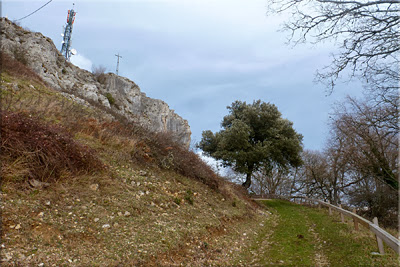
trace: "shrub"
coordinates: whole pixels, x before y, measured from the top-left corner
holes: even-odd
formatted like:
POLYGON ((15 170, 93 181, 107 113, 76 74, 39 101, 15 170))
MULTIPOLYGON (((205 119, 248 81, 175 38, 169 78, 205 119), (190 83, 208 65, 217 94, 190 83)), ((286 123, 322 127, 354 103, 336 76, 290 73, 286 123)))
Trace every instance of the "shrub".
POLYGON ((193 205, 194 202, 193 197, 193 192, 191 190, 187 190, 186 195, 185 193, 185 197, 184 199, 191 205, 193 205))
POLYGON ((182 204, 181 203, 181 199, 179 198, 174 198, 174 202, 178 205, 182 204))
POLYGON ((96 78, 96 79, 99 83, 104 84, 106 81, 106 74, 105 76, 106 67, 105 67, 101 65, 97 66, 93 66, 92 71, 92 72, 96 78))
POLYGON ((12 49, 12 52, 14 56, 15 59, 21 63, 26 66, 28 65, 29 61, 26 55, 27 54, 25 50, 25 49, 21 48, 23 47, 16 46, 12 49))
POLYGON ((111 93, 106 93, 105 96, 108 100, 110 105, 114 105, 115 104, 115 100, 111 93))
POLYGON ((136 161, 147 164, 151 163, 156 164, 160 168, 173 170, 184 176, 198 180, 212 188, 217 189, 221 180, 207 164, 196 154, 178 144, 170 134, 166 133, 148 133, 147 133, 137 137, 143 139, 137 143, 137 146, 131 154, 136 161), (138 147, 139 143, 142 146, 138 147))
POLYGON ((30 78, 31 79, 39 82, 44 83, 40 76, 37 74, 35 72, 19 61, 2 52, 3 53, 0 53, 1 66, 1 70, 13 75, 20 77, 30 78))
POLYGON ((24 160, 27 169, 27 173, 23 180, 34 178, 43 181, 53 181, 58 179, 67 172, 76 174, 83 173, 93 173, 103 169, 103 165, 96 155, 94 151, 86 146, 80 144, 73 140, 71 135, 62 128, 45 123, 30 115, 20 112, 18 113, 6 111, 2 111, 1 118, 2 122, 1 129, 1 154, 2 160, 11 161, 24 160))
MULTIPOLYGON (((28 110, 33 114, 39 114, 46 119, 63 125, 72 134, 82 132, 93 136, 103 142, 107 142, 112 139, 121 144, 126 143, 121 154, 124 160, 127 156, 139 163, 170 170, 199 181, 214 189, 219 189, 221 180, 206 163, 202 161, 198 155, 179 145, 169 133, 152 133, 133 121, 128 119, 110 108, 107 108, 95 101, 81 97, 89 102, 94 108, 89 110, 78 104, 52 93, 52 89, 43 89, 43 92, 30 89, 29 82, 23 87, 27 90, 17 90, 19 95, 27 91, 27 97, 23 96, 23 101, 18 102, 19 109, 14 103, 18 99, 11 103, 15 107, 7 111, 8 113, 3 112, 5 122, 2 128, 12 138, 8 140, 2 137, 6 142, 1 143, 2 152, 7 154, 11 159, 25 158, 32 177, 47 179, 59 179, 63 171, 78 172, 87 172, 101 169, 101 163, 94 152, 86 147, 79 145, 63 128, 44 123, 23 113, 17 113, 16 110, 28 110), (116 119, 112 122, 105 118, 104 113, 110 114, 116 119), (17 151, 12 151, 13 146, 22 148, 17 151), (18 123, 26 125, 19 130, 18 123), (10 116, 16 117, 15 121, 10 120, 10 116), (79 151, 86 157, 81 157, 79 151), (41 149, 36 151, 35 147, 41 149), (34 139, 35 135, 39 139, 34 139)), ((23 73, 29 78, 34 77, 41 80, 32 70, 2 53, 2 58, 6 66, 6 70, 18 77, 23 73)), ((111 105, 115 101, 110 93, 107 97, 111 105)))
POLYGON ((98 65, 100 66, 93 66, 92 68, 92 72, 96 77, 100 75, 105 73, 106 69, 106 67, 102 65, 98 65))

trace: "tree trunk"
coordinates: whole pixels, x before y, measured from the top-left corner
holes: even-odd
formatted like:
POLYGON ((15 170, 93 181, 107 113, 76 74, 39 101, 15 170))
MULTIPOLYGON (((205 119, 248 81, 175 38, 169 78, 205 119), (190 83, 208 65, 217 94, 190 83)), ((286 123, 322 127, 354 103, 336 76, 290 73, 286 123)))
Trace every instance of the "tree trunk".
POLYGON ((246 181, 241 185, 246 189, 248 189, 250 187, 251 183, 251 179, 252 173, 247 173, 246 177, 246 181))
POLYGON ((333 199, 334 205, 338 205, 339 203, 339 199, 340 201, 339 196, 338 188, 337 188, 335 184, 335 187, 333 191, 333 199))

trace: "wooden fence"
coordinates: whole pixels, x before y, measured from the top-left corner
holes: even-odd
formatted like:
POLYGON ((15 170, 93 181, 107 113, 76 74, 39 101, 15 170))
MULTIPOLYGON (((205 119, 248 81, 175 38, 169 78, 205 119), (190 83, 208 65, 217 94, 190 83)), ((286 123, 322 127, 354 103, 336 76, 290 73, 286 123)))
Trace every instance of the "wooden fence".
POLYGON ((329 215, 332 215, 334 211, 338 212, 341 216, 341 220, 344 224, 344 216, 350 217, 353 221, 355 230, 359 231, 359 224, 363 226, 375 234, 380 254, 384 254, 384 250, 383 243, 384 242, 397 253, 400 254, 400 240, 394 237, 383 229, 379 227, 378 223, 378 219, 375 217, 372 222, 371 222, 356 214, 354 209, 353 212, 343 209, 341 205, 337 206, 320 200, 299 196, 284 196, 274 195, 268 194, 270 195, 256 195, 251 197, 256 200, 269 199, 283 199, 301 204, 307 204, 320 207, 322 206, 327 207, 329 211, 329 215))

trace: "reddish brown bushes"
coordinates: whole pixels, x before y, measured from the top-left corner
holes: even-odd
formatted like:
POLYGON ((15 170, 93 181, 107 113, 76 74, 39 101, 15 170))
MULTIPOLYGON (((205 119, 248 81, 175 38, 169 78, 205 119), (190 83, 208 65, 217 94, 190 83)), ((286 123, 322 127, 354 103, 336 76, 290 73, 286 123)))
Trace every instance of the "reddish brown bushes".
POLYGON ((39 75, 37 74, 31 69, 19 61, 16 60, 11 57, 3 52, 1 52, 0 55, 0 70, 8 72, 10 75, 14 75, 18 77, 22 77, 27 78, 43 83, 43 81, 39 75))
MULTIPOLYGON (((36 91, 27 86, 22 86, 19 91, 8 94, 16 99, 2 101, 13 108, 4 109, 8 112, 3 112, 2 141, 1 145, 2 153, 1 158, 10 162, 19 161, 24 169, 19 172, 20 176, 27 178, 32 177, 37 179, 46 180, 58 179, 64 171, 75 172, 90 172, 101 168, 101 164, 92 150, 77 143, 62 128, 46 125, 41 122, 22 113, 11 113, 11 111, 27 111, 39 115, 49 121, 53 121, 61 125, 73 134, 84 134, 92 136, 104 144, 114 148, 112 153, 116 160, 134 159, 141 164, 154 166, 175 171, 180 174, 200 181, 214 189, 219 188, 220 178, 194 153, 176 143, 171 135, 151 133, 134 122, 128 120, 110 109, 106 109, 98 103, 88 100, 95 108, 91 112, 77 104, 54 95, 45 88, 36 91), (104 111, 116 117, 114 122, 104 118, 104 111), (29 172, 23 171, 29 168, 29 172)), ((29 68, 7 55, 3 54, 2 59, 3 68, 13 77, 23 77, 22 81, 29 80, 36 80, 41 83, 40 78, 29 68)))
POLYGON ((166 133, 153 133, 132 122, 122 120, 110 122, 107 121, 101 122, 91 118, 77 121, 68 127, 74 131, 86 133, 99 139, 103 142, 108 142, 114 139, 121 139, 126 138, 135 141, 122 150, 130 149, 130 156, 138 163, 145 165, 150 165, 172 170, 182 175, 198 180, 216 190, 219 186, 220 178, 214 172, 197 154, 183 147, 175 141, 173 135, 166 133))
POLYGON ((23 113, 15 113, 2 111, 1 118, 1 158, 7 162, 23 160, 28 170, 28 175, 23 179, 35 178, 44 181, 50 181, 58 179, 66 172, 70 172, 75 174, 82 173, 96 172, 102 169, 103 165, 91 149, 76 142, 72 138, 64 129, 43 123, 38 119, 23 113))
POLYGON ((218 188, 219 184, 219 179, 217 176, 207 164, 200 159, 198 155, 191 151, 185 150, 178 146, 175 150, 171 150, 173 155, 173 161, 176 171, 185 176, 200 180, 200 181, 214 189, 218 188))
POLYGON ((148 133, 144 139, 136 144, 138 145, 132 153, 133 158, 140 162, 148 164, 153 163, 164 169, 171 169, 184 176, 198 180, 216 190, 219 187, 220 179, 214 172, 205 162, 201 160, 199 156, 193 152, 188 150, 175 142, 171 135, 163 133, 148 133))

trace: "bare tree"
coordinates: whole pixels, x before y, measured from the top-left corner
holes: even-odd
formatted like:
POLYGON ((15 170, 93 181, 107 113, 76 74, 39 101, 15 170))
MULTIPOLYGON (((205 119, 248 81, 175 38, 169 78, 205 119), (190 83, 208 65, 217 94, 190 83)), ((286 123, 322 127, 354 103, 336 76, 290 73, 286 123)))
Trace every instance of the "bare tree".
POLYGON ((93 65, 92 68, 92 72, 96 78, 98 82, 103 83, 104 83, 106 79, 105 77, 106 67, 102 65, 97 66, 93 65))
POLYGON ((304 164, 301 168, 299 178, 297 182, 297 190, 303 194, 312 197, 328 200, 336 204, 340 203, 340 196, 343 190, 345 173, 346 173, 346 169, 340 164, 341 158, 334 154, 330 154, 326 151, 323 152, 307 150, 303 154, 303 160, 304 164))
POLYGON ((398 196, 395 190, 393 190, 384 183, 373 177, 366 177, 349 187, 346 193, 348 197, 349 204, 359 207, 359 211, 362 215, 371 219, 374 217, 378 217, 380 222, 385 226, 396 227, 398 226, 398 196))
POLYGON ((371 218, 378 216, 386 226, 396 225, 398 212, 399 166, 398 160, 399 154, 399 126, 395 123, 397 118, 391 115, 397 112, 394 105, 377 105, 375 101, 359 100, 348 97, 344 103, 338 104, 331 118, 331 133, 323 152, 305 150, 302 155, 304 164, 299 169, 295 184, 295 190, 305 195, 328 200, 334 203, 340 203, 343 199, 352 205, 358 206, 364 215, 371 218))
POLYGON ((349 159, 353 150, 348 148, 342 137, 333 134, 323 152, 318 151, 306 150, 302 155, 304 165, 299 168, 295 185, 295 191, 308 196, 328 200, 332 203, 338 204, 342 202, 342 197, 344 194, 346 189, 360 179, 352 169, 349 163, 349 159))
POLYGON ((284 29, 290 32, 290 41, 296 44, 306 42, 316 43, 327 40, 334 40, 340 48, 340 52, 333 56, 333 63, 322 72, 318 72, 317 77, 320 81, 325 82, 332 91, 337 80, 345 69, 350 69, 350 78, 357 76, 362 78, 368 86, 372 86, 378 82, 390 89, 393 85, 397 91, 399 87, 399 71, 398 67, 400 47, 399 43, 400 7, 400 0, 346 0, 270 0, 267 13, 276 13, 289 12, 291 19, 284 24, 284 29))
POLYGON ((262 168, 253 174, 253 184, 250 189, 252 191, 257 194, 288 195, 290 191, 291 184, 291 180, 293 179, 291 171, 284 169, 280 169, 275 166, 273 169, 267 168, 262 168))
POLYGON ((399 146, 398 142, 399 132, 398 126, 392 121, 387 118, 391 111, 381 107, 369 103, 356 100, 349 97, 347 101, 336 109, 336 114, 333 118, 333 122, 332 126, 337 135, 342 136, 346 146, 351 152, 350 163, 357 171, 366 177, 371 176, 385 183, 395 190, 399 190, 398 173, 398 152, 399 146))
POLYGON ((93 65, 92 68, 92 72, 96 77, 105 73, 106 69, 106 67, 102 65, 96 66, 97 65, 93 65))

